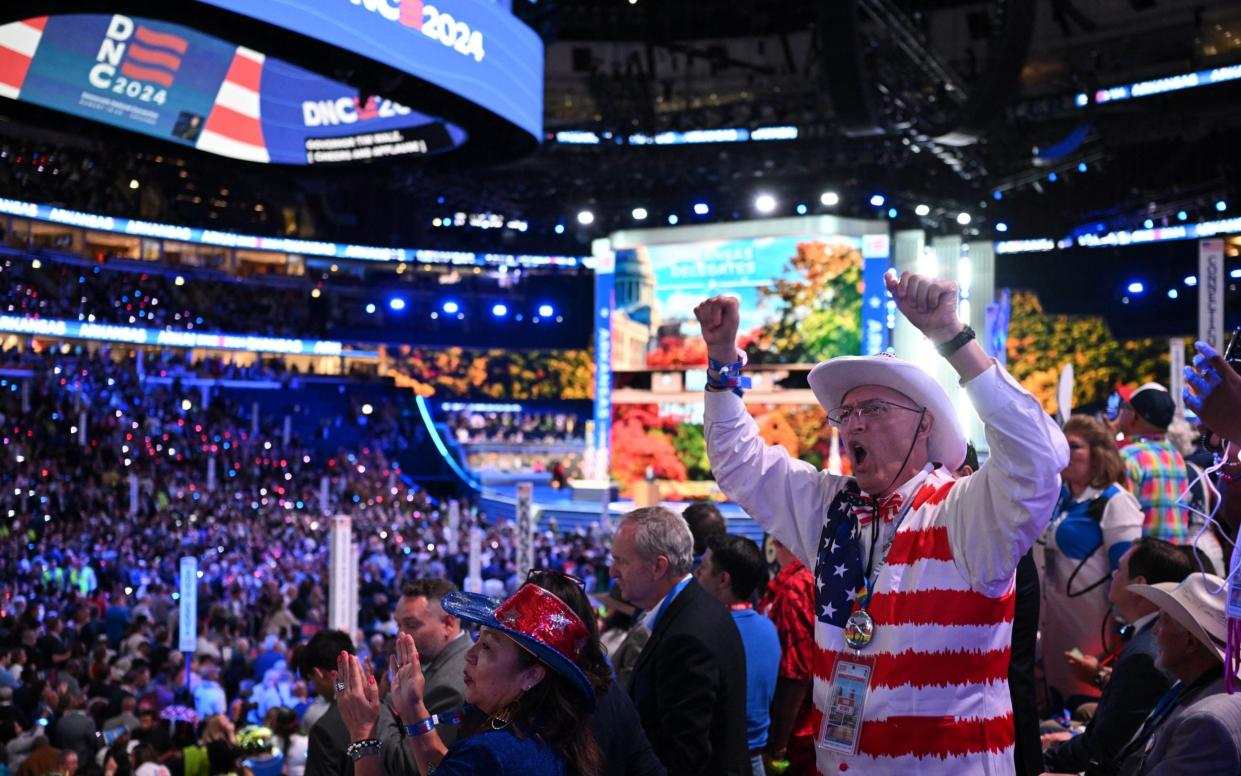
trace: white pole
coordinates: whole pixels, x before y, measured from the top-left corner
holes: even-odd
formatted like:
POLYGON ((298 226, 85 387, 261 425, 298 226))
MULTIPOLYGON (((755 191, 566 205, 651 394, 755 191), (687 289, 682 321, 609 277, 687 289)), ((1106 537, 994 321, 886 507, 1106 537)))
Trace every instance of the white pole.
POLYGON ((1176 405, 1176 417, 1184 417, 1184 404, 1183 395, 1184 379, 1183 370, 1185 366, 1185 340, 1181 338, 1171 338, 1169 342, 1170 354, 1170 372, 1168 386, 1176 405))
POLYGON ((459 502, 455 499, 451 499, 448 503, 448 507, 447 544, 450 555, 455 555, 459 550, 459 536, 461 511, 459 502))
POLYGON ((482 593, 481 564, 481 548, 482 534, 480 526, 474 525, 469 529, 468 574, 465 584, 466 592, 482 593))
POLYGON ((357 612, 357 596, 350 593, 356 590, 353 580, 357 572, 357 562, 353 547, 351 518, 346 516, 336 516, 332 520, 330 552, 329 628, 343 631, 352 635, 357 612))

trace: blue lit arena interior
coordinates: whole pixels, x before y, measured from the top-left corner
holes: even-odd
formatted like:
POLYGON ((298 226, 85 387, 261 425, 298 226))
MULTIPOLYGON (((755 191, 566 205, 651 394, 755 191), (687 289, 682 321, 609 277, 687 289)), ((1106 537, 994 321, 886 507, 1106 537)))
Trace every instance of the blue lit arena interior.
MULTIPOLYGON (((672 246, 818 238, 857 255, 860 279, 931 256, 990 255, 990 275, 978 298, 1007 287, 1038 290, 1048 313, 1101 316, 1121 336, 1168 337, 1196 327, 1198 238, 1224 238, 1227 323, 1236 324, 1241 224, 1241 13, 1225 2, 1102 3, 1088 14, 1037 14, 1013 51, 999 46, 983 3, 905 2, 905 19, 834 25, 824 3, 744 1, 709 11, 692 0, 445 2, 416 23, 387 0, 149 3, 42 2, 38 18, 11 6, 0 11, 0 391, 6 423, 1 477, 52 482, 81 466, 103 466, 124 510, 134 476, 138 514, 164 510, 183 522, 226 494, 266 521, 323 537, 329 516, 346 513, 375 535, 423 535, 452 498, 493 526, 514 519, 519 483, 531 482, 540 529, 594 537, 644 496, 641 472, 615 491, 608 461, 613 417, 643 408, 701 421, 699 369, 644 359, 684 321, 684 300, 652 296, 672 246), (955 74, 963 101, 932 88, 893 30, 912 23, 929 55, 955 74), (840 62, 827 29, 891 52, 889 66, 840 62), (600 341, 600 311, 624 321, 600 341), (625 352, 629 332, 646 338, 625 352)), ((809 404, 805 357, 755 362, 771 403, 809 404)), ((5 506, 25 530, 53 533, 74 507, 41 510, 43 484, 5 506)), ((877 328, 850 352, 902 346, 877 297, 857 314, 877 328)), ((758 538, 762 532, 737 506, 722 505, 731 530, 758 538)), ((703 252, 702 265, 751 260, 703 252)))

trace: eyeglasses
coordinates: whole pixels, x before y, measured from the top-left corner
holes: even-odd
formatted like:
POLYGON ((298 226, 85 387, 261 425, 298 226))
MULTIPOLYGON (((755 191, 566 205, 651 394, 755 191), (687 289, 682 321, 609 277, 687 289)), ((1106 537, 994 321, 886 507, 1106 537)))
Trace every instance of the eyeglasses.
POLYGON ((828 412, 827 416, 830 424, 838 428, 845 426, 852 417, 856 416, 866 420, 880 420, 887 414, 889 407, 919 413, 925 412, 926 407, 909 407, 883 400, 876 399, 863 402, 857 405, 844 405, 828 412))
POLYGON ((562 571, 547 569, 537 569, 531 568, 526 577, 526 583, 533 583, 537 585, 539 579, 545 576, 555 576, 565 579, 574 583, 585 592, 585 581, 578 577, 562 571))

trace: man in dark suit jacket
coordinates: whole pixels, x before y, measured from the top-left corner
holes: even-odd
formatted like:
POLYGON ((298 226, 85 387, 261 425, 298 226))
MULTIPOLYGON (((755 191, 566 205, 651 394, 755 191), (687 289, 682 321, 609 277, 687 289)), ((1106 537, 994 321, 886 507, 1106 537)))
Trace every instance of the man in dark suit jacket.
POLYGON ((631 693, 651 745, 671 776, 702 774, 741 776, 752 773, 747 746, 745 660, 741 638, 727 608, 700 587, 690 575, 693 543, 684 519, 660 507, 638 509, 624 516, 613 539, 611 576, 618 581, 623 596, 646 612, 644 619, 651 634, 633 671, 631 693))
POLYGON ((1181 582, 1191 573, 1192 566, 1188 555, 1172 544, 1153 538, 1141 538, 1120 557, 1108 597, 1132 630, 1132 635, 1113 666, 1110 680, 1104 688, 1096 712, 1082 734, 1069 738, 1067 734, 1051 734, 1056 738, 1064 739, 1044 752, 1045 770, 1049 772, 1084 772, 1089 776, 1102 776, 1115 773, 1120 765, 1116 758, 1172 683, 1170 678, 1155 665, 1157 648, 1153 624, 1159 610, 1152 602, 1127 590, 1129 584, 1154 584, 1162 582, 1181 582))
MULTIPOLYGON (((443 596, 458 590, 452 582, 444 579, 428 578, 417 580, 404 586, 395 611, 398 627, 413 638, 421 660, 425 679, 424 702, 431 714, 440 714, 464 706, 464 670, 466 653, 473 643, 469 636, 462 631, 459 620, 442 609, 441 602, 443 596)), ((389 696, 381 705, 375 736, 383 742, 381 753, 386 776, 409 776, 419 773, 416 763, 405 741, 405 733, 392 712, 392 702, 389 696)), ((456 740, 457 725, 441 724, 435 729, 446 747, 456 740)), ((381 673, 386 667, 377 665, 374 670, 381 673)), ((419 720, 403 720, 407 725, 419 720)))
POLYGON ((304 776, 353 776, 353 763, 346 754, 351 738, 335 701, 336 689, 336 661, 341 650, 356 655, 356 651, 348 635, 337 630, 324 630, 315 634, 306 645, 300 657, 300 669, 302 676, 312 684, 317 694, 329 702, 330 706, 309 731, 308 750, 304 776))

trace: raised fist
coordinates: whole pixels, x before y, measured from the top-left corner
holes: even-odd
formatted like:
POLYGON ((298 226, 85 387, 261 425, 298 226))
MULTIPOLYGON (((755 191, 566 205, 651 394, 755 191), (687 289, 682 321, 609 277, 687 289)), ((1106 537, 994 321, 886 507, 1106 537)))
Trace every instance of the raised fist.
POLYGON ((706 343, 709 356, 717 361, 732 362, 736 357, 736 343, 739 324, 739 301, 736 297, 724 296, 715 296, 702 302, 694 309, 694 313, 700 324, 703 338, 706 343))
POLYGON ((889 271, 884 277, 887 289, 892 295, 900 312, 936 345, 949 341, 962 331, 963 325, 958 316, 957 311, 959 294, 957 285, 954 281, 929 277, 907 272, 903 273, 898 279, 894 271, 889 271))

